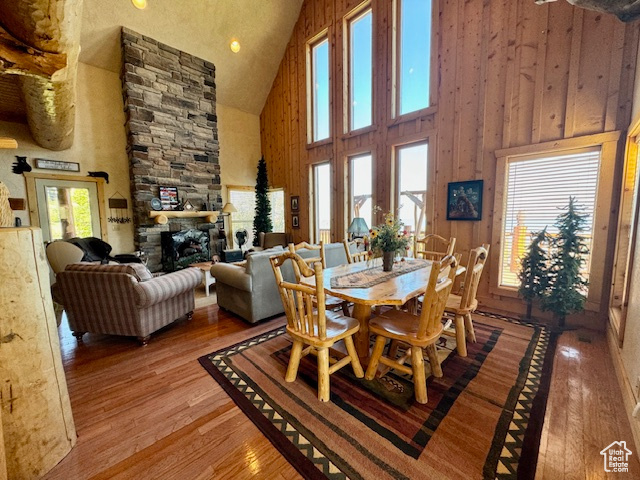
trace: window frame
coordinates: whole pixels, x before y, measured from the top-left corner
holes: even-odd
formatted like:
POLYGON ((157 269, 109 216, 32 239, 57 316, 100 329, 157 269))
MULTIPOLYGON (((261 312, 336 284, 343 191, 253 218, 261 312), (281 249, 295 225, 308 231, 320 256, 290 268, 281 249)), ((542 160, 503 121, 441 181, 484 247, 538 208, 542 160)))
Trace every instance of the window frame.
POLYGON ((332 142, 333 130, 332 126, 333 112, 332 106, 333 102, 332 71, 332 62, 331 37, 329 28, 326 28, 306 41, 306 86, 307 120, 307 148, 308 148, 332 142), (318 140, 314 138, 314 118, 315 112, 314 105, 315 91, 313 83, 314 68, 313 61, 313 48, 327 40, 328 48, 328 97, 329 102, 328 115, 328 137, 318 140))
MULTIPOLYGON (((332 162, 329 160, 324 160, 309 165, 309 187, 310 199, 309 203, 310 209, 309 216, 310 220, 309 231, 309 237, 313 243, 319 243, 320 239, 320 231, 316 216, 317 206, 316 168, 326 165, 329 165, 329 181, 330 179, 329 190, 331 191, 333 180, 334 182, 334 174, 332 162)), ((334 222, 332 221, 329 228, 331 240, 333 238, 334 228, 334 222)), ((333 212, 334 196, 330 194, 330 212, 333 212)))
POLYGON ((638 239, 638 223, 640 219, 640 118, 631 125, 627 134, 624 157, 624 171, 621 179, 620 190, 618 222, 616 228, 615 253, 611 278, 611 290, 609 300, 609 322, 611 326, 619 347, 623 346, 628 308, 628 303, 636 246, 638 239), (620 306, 614 305, 615 294, 619 292, 616 281, 622 282, 620 306), (628 245, 621 244, 622 232, 624 228, 629 228, 628 245), (635 163, 635 171, 633 177, 628 174, 631 162, 635 163))
POLYGON ((427 107, 400 114, 401 68, 401 0, 393 0, 392 4, 391 65, 391 73, 390 126, 422 116, 434 114, 437 110, 437 96, 439 79, 438 68, 439 15, 439 0, 431 0, 431 29, 430 52, 429 99, 427 107))
POLYGON ((394 213, 400 208, 401 200, 400 171, 400 158, 399 151, 403 148, 427 144, 427 189, 425 215, 425 231, 433 230, 435 213, 435 198, 437 187, 435 180, 435 165, 436 141, 437 135, 435 131, 429 131, 426 135, 423 133, 417 136, 406 137, 402 143, 397 143, 392 146, 392 161, 393 163, 391 185, 392 185, 391 197, 391 208, 394 213))
MULTIPOLYGON (((229 202, 231 201, 231 191, 247 191, 252 192, 255 198, 255 186, 239 185, 226 185, 226 196, 229 202)), ((287 215, 286 192, 283 187, 272 187, 268 189, 268 193, 275 191, 282 191, 284 196, 284 218, 285 232, 287 228, 287 215)), ((229 230, 230 231, 226 232, 229 245, 233 246, 233 239, 232 235, 233 229, 233 213, 230 213, 228 220, 229 230)), ((255 217, 255 209, 254 211, 254 219, 255 217)), ((252 222, 252 229, 253 227, 253 220, 252 222)))
MULTIPOLYGON (((516 287, 499 286, 500 259, 503 241, 503 216, 507 199, 506 195, 508 163, 509 159, 513 157, 550 155, 573 151, 585 148, 600 147, 600 168, 596 196, 593 232, 605 232, 610 221, 610 203, 613 193, 613 186, 615 162, 621 131, 611 132, 498 150, 495 153, 497 161, 493 215, 492 246, 490 253, 491 280, 489 290, 491 294, 511 298, 519 298, 516 287)), ((608 302, 608 288, 603 287, 609 280, 605 272, 612 255, 608 251, 609 235, 594 235, 591 250, 590 286, 584 310, 599 313, 603 299, 608 302)))
POLYGON ((355 133, 361 133, 373 128, 375 124, 375 107, 376 103, 375 82, 375 19, 373 6, 370 1, 366 1, 344 16, 343 21, 343 104, 344 120, 343 133, 347 135, 355 133), (371 55, 372 64, 371 77, 371 124, 356 128, 352 128, 352 102, 353 96, 352 57, 351 24, 366 15, 368 12, 372 15, 371 55))

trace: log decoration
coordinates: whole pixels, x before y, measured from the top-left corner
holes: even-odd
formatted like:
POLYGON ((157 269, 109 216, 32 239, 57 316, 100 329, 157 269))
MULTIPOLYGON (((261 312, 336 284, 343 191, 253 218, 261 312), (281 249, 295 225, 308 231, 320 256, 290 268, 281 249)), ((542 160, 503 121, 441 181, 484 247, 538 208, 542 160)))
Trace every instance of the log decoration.
POLYGON ((58 72, 67 66, 67 55, 63 53, 58 54, 42 51, 28 45, 13 37, 4 29, 0 26, 0 73, 42 77, 50 80, 58 72))
POLYGON ((63 150, 72 147, 75 124, 75 89, 79 51, 82 0, 16 0, 12 2, 0 2, 0 73, 10 73, 18 76, 25 103, 28 123, 34 140, 41 146, 53 150, 63 150))
POLYGON ((9 201, 9 190, 4 183, 0 182, 0 227, 9 227, 13 226, 13 213, 9 201))

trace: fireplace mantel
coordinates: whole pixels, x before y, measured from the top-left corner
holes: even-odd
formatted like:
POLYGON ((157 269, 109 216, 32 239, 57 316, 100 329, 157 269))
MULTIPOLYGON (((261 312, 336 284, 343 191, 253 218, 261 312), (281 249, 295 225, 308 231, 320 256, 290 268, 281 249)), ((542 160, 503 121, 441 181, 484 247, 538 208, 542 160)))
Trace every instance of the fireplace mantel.
POLYGON ((149 217, 154 219, 155 223, 161 225, 167 224, 169 218, 205 218, 207 223, 216 223, 220 212, 216 211, 149 211, 149 217))

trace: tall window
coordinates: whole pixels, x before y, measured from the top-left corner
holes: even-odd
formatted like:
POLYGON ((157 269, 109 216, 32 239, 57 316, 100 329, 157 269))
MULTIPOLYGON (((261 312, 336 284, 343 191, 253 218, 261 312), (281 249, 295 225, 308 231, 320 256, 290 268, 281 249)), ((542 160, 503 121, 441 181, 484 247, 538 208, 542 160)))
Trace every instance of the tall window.
POLYGON ((399 60, 397 64, 397 111, 400 115, 428 107, 430 103, 431 37, 432 23, 432 0, 397 0, 399 4, 398 12, 399 20, 398 42, 399 60))
POLYGON ((330 133, 329 74, 329 42, 327 36, 310 45, 309 73, 310 83, 309 87, 310 103, 310 120, 311 124, 310 135, 310 141, 315 142, 328 138, 330 133))
POLYGON ((312 166, 313 190, 313 211, 314 239, 316 242, 323 241, 327 243, 331 242, 331 170, 329 162, 312 166))
MULTIPOLYGON (((561 208, 568 204, 570 195, 575 197, 577 204, 587 216, 587 222, 581 235, 587 239, 587 246, 591 249, 600 162, 600 147, 564 153, 511 157, 507 158, 505 192, 499 286, 516 287, 520 284, 517 277, 520 267, 520 260, 531 242, 531 234, 538 232, 547 227, 547 232, 552 235, 558 234, 554 226, 557 216, 562 212, 561 208)), ((588 277, 591 254, 585 263, 583 274, 588 277)))
MULTIPOLYGON (((248 234, 246 246, 248 248, 253 244, 253 224, 255 213, 255 191, 253 187, 228 187, 229 201, 233 204, 237 211, 231 214, 229 227, 231 231, 227 233, 231 241, 235 242, 235 232, 240 229, 246 229, 248 234)), ((274 232, 285 232, 284 193, 283 189, 273 189, 268 192, 271 208, 271 218, 274 232)))
POLYGON ((369 153, 367 154, 351 157, 349 161, 350 165, 350 210, 349 221, 356 217, 360 217, 364 219, 368 227, 372 228, 372 155, 369 153))
POLYGON ((349 44, 348 48, 349 58, 349 118, 350 122, 349 129, 354 130, 371 125, 372 121, 372 12, 370 8, 347 21, 347 26, 349 33, 349 44))
POLYGON ((396 152, 397 156, 398 168, 399 214, 407 230, 413 235, 422 236, 426 231, 428 169, 428 143, 421 143, 398 147, 396 152))

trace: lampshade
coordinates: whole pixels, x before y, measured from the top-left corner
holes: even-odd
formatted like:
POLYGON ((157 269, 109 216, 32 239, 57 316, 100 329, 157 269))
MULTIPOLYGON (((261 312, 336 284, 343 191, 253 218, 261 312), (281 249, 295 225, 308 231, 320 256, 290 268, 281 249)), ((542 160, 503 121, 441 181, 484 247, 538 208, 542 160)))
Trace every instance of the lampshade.
POLYGON ((354 217, 347 231, 352 234, 356 235, 364 235, 369 232, 369 228, 366 223, 364 219, 360 217, 354 217))
POLYGON ((224 206, 222 210, 222 212, 228 214, 232 213, 237 212, 237 210, 233 204, 229 202, 227 202, 224 206))

